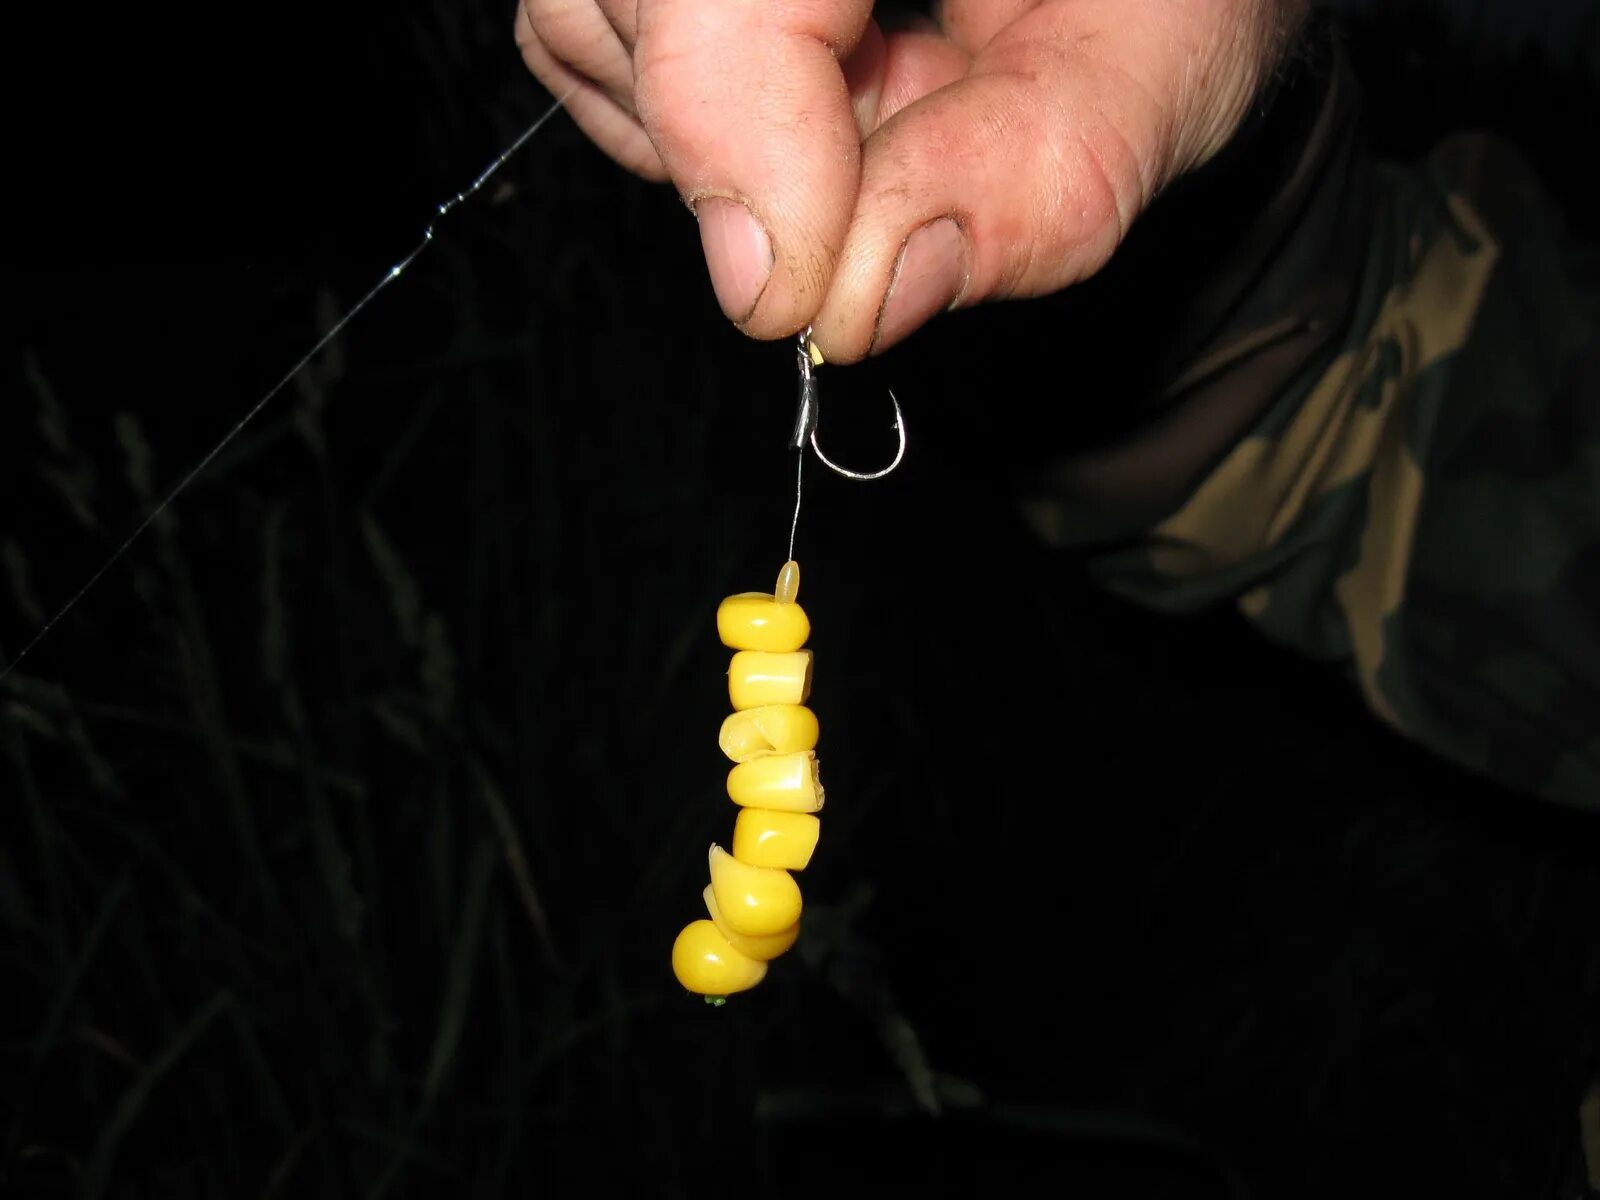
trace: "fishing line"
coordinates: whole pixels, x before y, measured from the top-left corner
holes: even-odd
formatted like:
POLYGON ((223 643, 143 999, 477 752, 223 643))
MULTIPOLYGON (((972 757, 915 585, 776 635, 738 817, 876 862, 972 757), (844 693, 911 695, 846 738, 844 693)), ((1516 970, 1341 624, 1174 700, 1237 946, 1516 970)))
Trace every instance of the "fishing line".
POLYGON ((795 547, 803 497, 804 468, 805 456, 803 449, 796 452, 795 500, 789 537, 786 561, 793 561, 795 556, 795 547))
POLYGON ((576 83, 550 105, 467 186, 437 207, 433 218, 427 225, 417 246, 390 268, 358 301, 344 312, 287 371, 190 470, 142 520, 78 591, 47 621, 12 660, 0 668, 0 680, 4 680, 23 659, 53 630, 121 559, 133 545, 222 452, 335 337, 386 288, 401 276, 434 240, 437 223, 474 194, 559 111, 577 88, 576 83))

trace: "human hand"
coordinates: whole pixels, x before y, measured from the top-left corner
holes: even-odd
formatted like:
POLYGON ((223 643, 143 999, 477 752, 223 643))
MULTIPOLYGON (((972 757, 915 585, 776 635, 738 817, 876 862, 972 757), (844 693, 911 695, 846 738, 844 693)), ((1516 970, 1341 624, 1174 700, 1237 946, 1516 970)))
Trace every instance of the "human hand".
POLYGON ((788 337, 807 325, 828 360, 850 362, 898 342, 940 311, 990 300, 1043 295, 1081 281, 1106 263, 1134 221, 1168 182, 1208 161, 1228 142, 1304 16, 1305 0, 942 0, 935 22, 889 33, 872 20, 869 0, 519 0, 516 37, 528 67, 557 95, 575 87, 566 106, 600 148, 638 175, 672 182, 696 213, 715 294, 728 318, 757 338, 788 337))

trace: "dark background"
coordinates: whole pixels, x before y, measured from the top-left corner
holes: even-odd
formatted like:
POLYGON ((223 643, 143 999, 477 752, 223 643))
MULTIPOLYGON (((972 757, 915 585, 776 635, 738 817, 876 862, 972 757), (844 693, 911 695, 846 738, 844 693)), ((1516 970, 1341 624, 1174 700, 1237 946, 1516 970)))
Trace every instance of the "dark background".
MULTIPOLYGON (((1599 843, 1594 823, 1460 776, 1378 727, 1341 681, 1261 645, 1227 613, 1161 620, 1108 600, 1023 535, 1004 504, 1007 442, 963 439, 970 412, 1026 441, 1034 405, 1088 404, 1140 355, 1138 341, 1078 348, 1037 305, 963 317, 870 365, 828 376, 830 436, 865 459, 884 450, 879 391, 891 383, 907 405, 913 449, 901 473, 865 488, 812 473, 800 541, 830 797, 800 945, 758 989, 714 1011, 675 987, 666 951, 699 906, 706 845, 731 829, 714 736, 727 704, 711 615, 722 594, 771 586, 788 530, 792 356, 734 333, 716 312, 690 217, 669 193, 623 177, 559 118, 207 470, 0 687, 1 1192, 22 1195, 802 1195, 876 1184, 942 1196, 1017 1184, 1074 1195, 1579 1195, 1578 1100, 1600 1073, 1599 843), (1025 386, 1032 362, 949 360, 999 323, 1020 343, 1047 337, 1063 374, 1062 398, 1025 386)), ((414 245, 431 215, 549 102, 516 60, 506 5, 378 4, 20 9, 7 33, 6 340, 0 411, 0 657, 8 661, 332 321, 414 245)), ((1520 141, 1579 229, 1593 233, 1594 25, 1581 6, 1369 6, 1346 22, 1380 148, 1407 157, 1449 128, 1488 123, 1520 141)))

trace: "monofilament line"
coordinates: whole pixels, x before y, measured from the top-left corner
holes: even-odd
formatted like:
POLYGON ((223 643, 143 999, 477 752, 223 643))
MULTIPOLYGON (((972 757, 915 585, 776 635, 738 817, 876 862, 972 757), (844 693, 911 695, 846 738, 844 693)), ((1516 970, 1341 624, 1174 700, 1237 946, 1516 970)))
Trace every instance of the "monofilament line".
POLYGON ((85 584, 46 622, 11 662, 0 668, 0 680, 4 680, 15 668, 123 557, 129 549, 215 459, 325 347, 387 286, 399 278, 432 241, 438 221, 473 195, 560 110, 576 88, 576 84, 557 99, 464 189, 438 206, 417 247, 395 264, 311 346, 309 350, 250 408, 206 455, 157 503, 85 584))
POLYGON ((797 531, 803 496, 803 484, 804 466, 806 454, 804 448, 796 451, 796 466, 795 501, 789 539, 787 561, 794 561, 797 531))

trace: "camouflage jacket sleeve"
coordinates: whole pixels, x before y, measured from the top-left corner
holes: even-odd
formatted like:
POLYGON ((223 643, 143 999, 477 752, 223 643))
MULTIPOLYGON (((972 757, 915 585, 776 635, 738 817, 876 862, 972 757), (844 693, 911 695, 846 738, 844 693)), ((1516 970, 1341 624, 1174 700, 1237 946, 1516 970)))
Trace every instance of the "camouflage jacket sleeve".
POLYGON ((1565 238, 1557 212, 1514 152, 1484 135, 1453 137, 1419 164, 1376 164, 1363 149, 1351 75, 1331 51, 1291 162, 1238 253, 1238 270, 1214 291, 1200 337, 1131 429, 1052 463, 1025 482, 1023 506, 1042 537, 1084 551, 1106 586, 1164 611, 1231 602, 1267 637, 1346 671, 1378 716, 1430 749, 1524 793, 1600 809, 1600 257, 1565 238))

